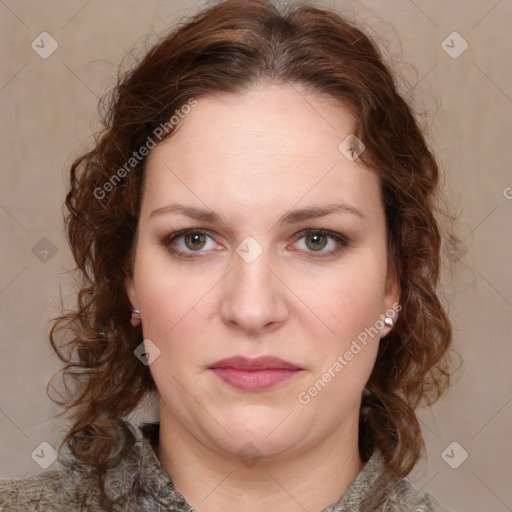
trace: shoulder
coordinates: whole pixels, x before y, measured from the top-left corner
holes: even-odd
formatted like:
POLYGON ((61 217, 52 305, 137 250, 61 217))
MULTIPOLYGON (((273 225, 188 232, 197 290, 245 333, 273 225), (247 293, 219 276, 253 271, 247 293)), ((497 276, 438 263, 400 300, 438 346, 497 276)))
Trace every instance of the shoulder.
POLYGON ((37 512, 41 511, 48 512, 68 512, 72 510, 88 510, 87 506, 94 504, 95 498, 97 501, 99 488, 91 472, 70 472, 62 470, 51 470, 35 475, 20 479, 0 479, 0 512, 37 512))
POLYGON ((382 511, 405 512, 449 512, 451 511, 442 504, 432 495, 424 491, 419 490, 405 480, 397 477, 390 477, 390 484, 382 505, 382 511))
POLYGON ((406 480, 395 475, 386 465, 381 453, 376 451, 365 465, 352 484, 339 502, 327 508, 322 512, 446 512, 451 512, 442 505, 437 499, 428 493, 418 490, 406 480))
POLYGON ((374 472, 375 476, 375 485, 368 497, 368 501, 371 502, 371 508, 367 509, 377 512, 385 511, 388 512, 451 512, 433 496, 427 492, 416 489, 411 483, 404 479, 397 476, 387 468, 381 455, 378 454, 370 461, 369 470, 374 472))
POLYGON ((36 475, 21 479, 0 479, 0 512, 98 512, 107 510, 154 511, 162 504, 177 505, 171 510, 190 510, 177 506, 182 504, 173 491, 171 479, 159 466, 156 456, 151 450, 149 439, 140 439, 125 452, 102 474, 91 467, 70 461, 57 470, 48 470, 36 475))

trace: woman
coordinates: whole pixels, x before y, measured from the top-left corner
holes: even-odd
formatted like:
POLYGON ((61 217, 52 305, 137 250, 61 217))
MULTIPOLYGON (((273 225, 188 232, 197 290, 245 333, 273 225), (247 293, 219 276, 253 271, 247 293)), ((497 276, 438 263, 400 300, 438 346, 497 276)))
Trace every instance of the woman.
POLYGON ((0 510, 159 510, 211 512, 242 509, 248 511, 447 511, 435 498, 403 481, 424 450, 415 408, 422 403, 433 403, 449 384, 451 326, 435 292, 439 277, 441 235, 436 219, 439 170, 410 109, 400 95, 373 42, 362 31, 335 13, 307 6, 280 9, 265 0, 228 0, 209 8, 157 43, 136 67, 119 78, 94 149, 76 160, 72 167, 66 219, 70 245, 83 279, 76 310, 57 319, 49 338, 65 365, 63 374, 74 381, 74 394, 66 405, 73 421, 63 443, 73 457, 61 458, 67 469, 1 483, 0 510), (160 421, 138 429, 125 420, 149 393, 158 391, 160 421), (67 352, 55 342, 58 330, 74 333, 67 352))

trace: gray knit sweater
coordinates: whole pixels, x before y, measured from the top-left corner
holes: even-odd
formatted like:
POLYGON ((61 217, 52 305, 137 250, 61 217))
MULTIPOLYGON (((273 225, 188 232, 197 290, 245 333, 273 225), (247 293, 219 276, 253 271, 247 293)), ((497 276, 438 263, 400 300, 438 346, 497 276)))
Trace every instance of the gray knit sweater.
MULTIPOLYGON (((107 472, 103 497, 94 472, 85 470, 50 470, 24 479, 0 480, 0 511, 31 512, 72 512, 76 511, 99 512, 111 511, 116 512, 196 512, 175 489, 171 479, 161 466, 153 448, 154 431, 142 430, 142 435, 136 445, 121 461, 107 472)), ((320 512, 450 512, 428 493, 415 490, 408 482, 393 475, 385 468, 381 454, 376 451, 340 499, 320 512)))

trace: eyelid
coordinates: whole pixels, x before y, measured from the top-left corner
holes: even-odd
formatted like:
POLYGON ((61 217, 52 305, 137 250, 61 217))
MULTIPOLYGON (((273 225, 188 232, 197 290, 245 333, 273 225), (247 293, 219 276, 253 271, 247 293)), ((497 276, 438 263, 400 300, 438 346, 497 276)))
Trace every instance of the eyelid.
POLYGON ((309 234, 321 234, 332 238, 338 240, 345 242, 348 246, 349 242, 349 238, 341 233, 322 228, 306 228, 295 234, 294 236, 297 240, 309 234))

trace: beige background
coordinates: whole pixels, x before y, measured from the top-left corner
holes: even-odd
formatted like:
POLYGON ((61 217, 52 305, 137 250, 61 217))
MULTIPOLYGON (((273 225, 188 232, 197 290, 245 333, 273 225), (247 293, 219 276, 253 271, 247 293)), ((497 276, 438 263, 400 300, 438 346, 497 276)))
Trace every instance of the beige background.
MULTIPOLYGON (((324 2, 363 20, 369 29, 384 35, 391 55, 404 61, 398 68, 411 83, 419 82, 416 93, 420 108, 428 110, 433 140, 446 173, 448 195, 462 209, 458 228, 463 241, 457 248, 458 275, 445 285, 445 297, 450 303, 457 347, 465 358, 465 372, 448 395, 431 410, 419 413, 428 448, 429 465, 422 464, 408 477, 418 486, 436 495, 456 512, 512 511, 512 405, 510 327, 512 312, 512 220, 511 128, 512 108, 512 38, 512 2, 508 0, 463 1, 459 0, 368 0, 361 2, 324 2), (440 455, 454 440, 470 454, 461 466, 453 470, 440 455), (452 59, 441 44, 455 30, 470 44, 464 54, 452 59)), ((1 171, 0 204, 0 323, 2 350, 0 377, 1 477, 21 476, 42 471, 30 455, 44 441, 56 447, 63 433, 64 421, 48 419, 58 410, 46 397, 45 384, 58 366, 47 342, 48 320, 58 312, 60 290, 67 291, 71 278, 65 273, 72 265, 62 229, 61 207, 65 193, 65 176, 72 159, 91 142, 90 134, 96 127, 97 98, 112 84, 119 63, 129 49, 143 50, 148 32, 158 33, 203 2, 170 1, 0 0, 0 104, 2 135, 0 139, 1 171), (33 40, 45 30, 60 44, 53 55, 44 60, 30 47, 33 40)), ((462 41, 452 36, 446 42, 456 53, 462 41)), ((461 448, 455 447, 451 461, 459 460, 461 448)))

